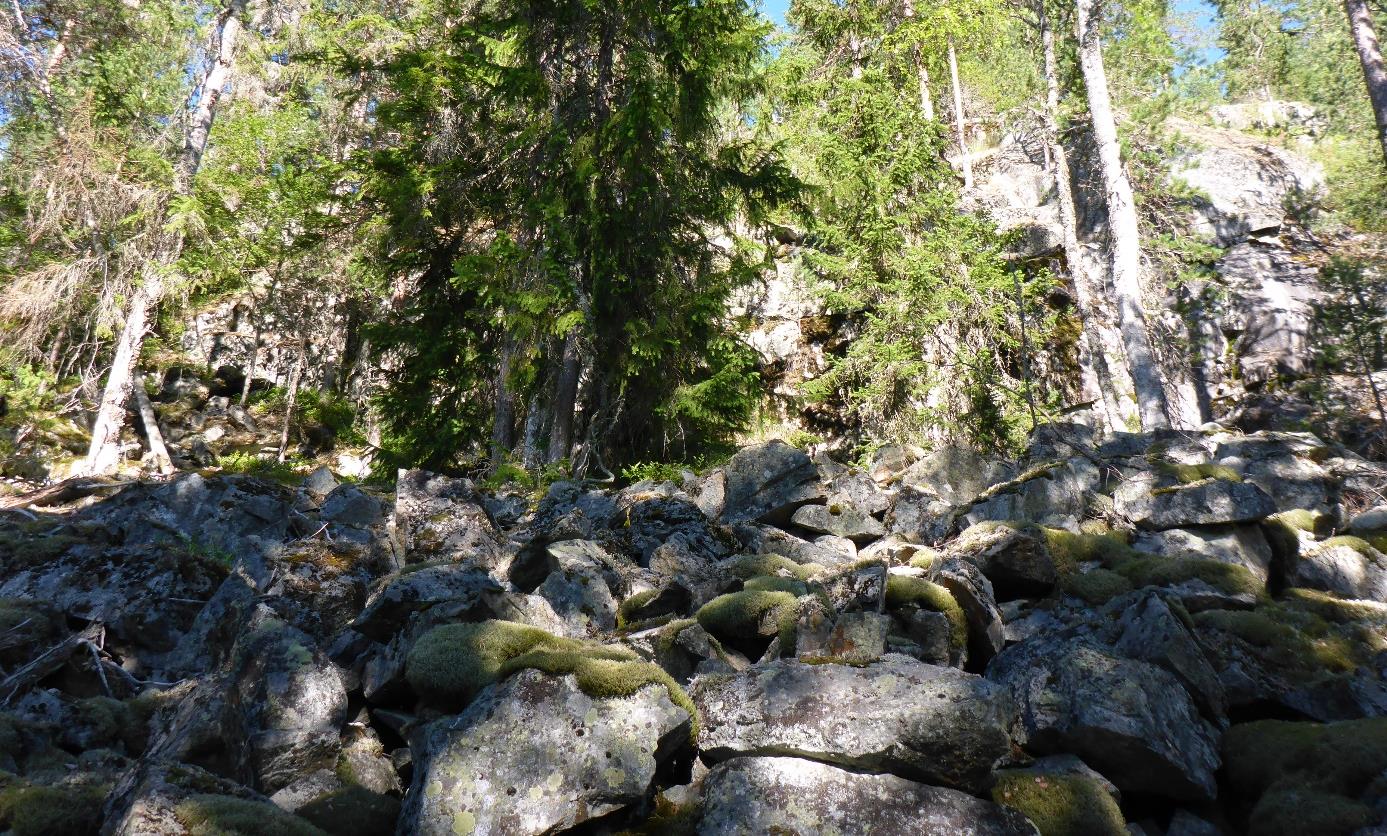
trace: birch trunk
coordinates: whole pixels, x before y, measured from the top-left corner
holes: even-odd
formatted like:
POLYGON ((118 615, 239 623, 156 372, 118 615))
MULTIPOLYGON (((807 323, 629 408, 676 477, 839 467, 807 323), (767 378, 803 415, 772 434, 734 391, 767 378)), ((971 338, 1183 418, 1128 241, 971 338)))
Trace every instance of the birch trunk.
POLYGON ((1384 155, 1384 161, 1387 161, 1387 72, 1373 24, 1371 13, 1365 0, 1344 0, 1352 38, 1360 61, 1368 93, 1373 109, 1380 142, 1384 155))
POLYGON ((957 64, 956 55, 953 40, 949 39, 947 51, 951 77, 956 131, 965 189, 971 189, 973 185, 973 174, 970 155, 966 142, 965 115, 963 108, 963 99, 957 64))
POLYGON ((1097 292, 1078 238, 1078 219, 1071 189, 1072 180, 1066 152, 1060 139, 1059 116, 1059 84, 1054 31, 1048 18, 1044 0, 1037 3, 1037 19, 1041 34, 1046 84, 1046 106, 1044 112, 1048 155, 1052 163, 1066 260, 1075 291, 1076 302, 1081 322, 1081 347, 1088 360, 1103 406, 1105 422, 1109 430, 1128 430, 1130 421, 1137 418, 1131 379, 1127 371, 1121 345, 1121 336, 1103 312, 1101 294, 1097 292))
POLYGON ((157 421, 157 416, 142 385, 137 381, 133 388, 134 398, 141 419, 152 458, 159 472, 164 475, 171 475, 175 470, 157 421))
POLYGON ((1111 266, 1118 313, 1118 324, 1136 397, 1143 430, 1169 427, 1168 409, 1161 376, 1152 350, 1142 300, 1140 275, 1142 259, 1138 223, 1132 190, 1122 162, 1113 109, 1109 94, 1097 21, 1093 14, 1094 0, 1076 0, 1076 21, 1079 59, 1084 80, 1105 190, 1111 251, 1111 266))
MULTIPOLYGON (((93 427, 91 444, 80 475, 106 474, 115 469, 119 460, 119 437, 127 417, 126 408, 134 384, 136 367, 150 320, 165 292, 165 274, 181 253, 182 237, 175 235, 152 252, 142 272, 142 281, 131 300, 93 427)), ((216 58, 199 86, 201 94, 185 135, 184 146, 175 172, 174 196, 185 196, 191 193, 192 180, 200 164, 223 88, 229 79, 241 26, 239 18, 245 7, 245 0, 233 0, 217 17, 215 42, 216 58)))

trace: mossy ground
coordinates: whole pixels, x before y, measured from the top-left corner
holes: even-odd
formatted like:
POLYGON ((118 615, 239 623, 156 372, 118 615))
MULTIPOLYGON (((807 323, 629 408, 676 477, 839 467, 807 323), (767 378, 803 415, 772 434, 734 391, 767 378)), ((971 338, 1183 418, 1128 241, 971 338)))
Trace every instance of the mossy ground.
POLYGON ((1028 771, 1004 771, 999 774, 991 793, 994 802, 1021 811, 1036 825, 1042 836, 1122 836, 1127 833, 1125 820, 1119 806, 1097 780, 1078 775, 1046 775, 1028 771))
POLYGON ((1304 787, 1285 786, 1274 788, 1263 795, 1252 811, 1248 831, 1251 836, 1348 836, 1376 821, 1377 816, 1368 806, 1358 801, 1304 787))
POLYGON ((272 804, 218 795, 195 795, 179 803, 175 808, 175 817, 188 831, 189 836, 326 836, 325 832, 302 818, 283 811, 272 804))
POLYGON ((101 785, 29 786, 15 785, 0 791, 0 830, 7 830, 14 836, 84 836, 96 832, 102 802, 110 787, 101 785))
POLYGON ((633 623, 631 617, 660 593, 656 588, 636 593, 623 600, 617 609, 616 623, 619 630, 628 629, 633 623))
POLYGON ((1123 575, 1107 569, 1100 568, 1085 572, 1077 572, 1063 577, 1060 582, 1060 591, 1079 598, 1092 605, 1101 605, 1114 598, 1131 591, 1134 587, 1131 581, 1123 575))
POLYGON ((886 595, 886 606, 892 609, 912 605, 944 614, 950 623, 950 647, 955 650, 966 647, 968 638, 967 618, 952 594, 944 587, 925 579, 899 575, 890 575, 887 580, 886 595))
POLYGON ((1249 595, 1259 598, 1266 598, 1265 584, 1244 567, 1207 559, 1142 556, 1123 560, 1109 567, 1125 577, 1137 588, 1152 586, 1171 586, 1193 580, 1200 580, 1227 594, 1234 595, 1249 595))
POLYGON ((1125 534, 1111 529, 1100 529, 1077 533, 1055 528, 1037 527, 1051 556, 1052 562, 1061 575, 1076 573, 1080 564, 1095 561, 1108 566, 1137 557, 1137 553, 1128 545, 1125 534))
POLYGON ((778 635, 781 641, 781 649, 787 652, 793 649, 795 641, 795 631, 798 618, 798 602, 795 595, 781 591, 760 591, 753 589, 719 596, 703 606, 696 614, 697 621, 705 630, 722 640, 735 643, 750 636, 778 635))
POLYGON ((758 576, 745 581, 744 590, 759 591, 784 592, 798 597, 808 594, 809 588, 805 582, 797 579, 777 576, 758 576))
POLYGON ((74 706, 78 720, 89 728, 93 740, 103 744, 112 742, 120 738, 126 731, 134 719, 126 703, 112 698, 98 696, 78 700, 74 706))

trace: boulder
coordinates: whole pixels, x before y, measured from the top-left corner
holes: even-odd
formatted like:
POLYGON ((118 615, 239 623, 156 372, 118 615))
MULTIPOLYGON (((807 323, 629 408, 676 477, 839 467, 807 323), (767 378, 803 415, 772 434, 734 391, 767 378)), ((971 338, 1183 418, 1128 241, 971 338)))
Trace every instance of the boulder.
POLYGON ((379 590, 370 597, 365 608, 351 624, 352 629, 378 642, 388 642, 407 622, 413 613, 426 613, 438 608, 437 619, 481 620, 494 615, 495 602, 503 588, 483 570, 459 564, 448 564, 421 568, 396 574, 386 579, 379 590))
POLYGON ((739 544, 728 528, 711 523, 698 507, 682 495, 665 497, 653 492, 623 492, 617 499, 616 517, 628 543, 631 558, 642 566, 647 565, 654 551, 663 545, 676 543, 698 556, 714 560, 728 556, 739 549, 739 544))
POLYGON ((460 562, 490 570, 501 562, 506 552, 503 539, 483 506, 471 480, 447 477, 421 470, 400 471, 398 476, 394 520, 396 534, 404 549, 406 562, 426 562, 437 561, 460 562))
POLYGON ((822 594, 832 610, 839 612, 850 611, 861 611, 879 613, 884 610, 886 584, 888 572, 886 563, 878 561, 865 561, 817 577, 811 583, 811 588, 822 594))
POLYGON ((1037 637, 1005 651, 989 664, 987 678, 1008 688, 1020 708, 1019 736, 1024 747, 1033 754, 1076 754, 1124 790, 1179 800, 1207 800, 1216 796, 1215 774, 1220 762, 1215 728, 1202 718, 1177 677, 1153 664, 1121 658, 1088 643, 1037 637))
POLYGON ((794 512, 791 521, 797 526, 819 534, 829 534, 848 539, 859 545, 864 545, 884 535, 887 531, 878 520, 847 504, 805 505, 794 512))
POLYGON ((901 478, 902 485, 932 493, 951 505, 962 505, 972 502, 981 491, 1015 476, 1015 467, 999 458, 987 455, 968 448, 950 445, 942 447, 921 459, 907 469, 901 478))
POLYGON ((801 505, 822 500, 825 494, 818 480, 818 470, 805 453, 781 441, 770 442, 742 449, 723 467, 703 478, 697 503, 707 515, 729 524, 758 520, 776 522, 785 520, 801 505))
POLYGON ((780 660, 731 676, 712 676, 695 679, 693 696, 705 723, 699 745, 704 756, 716 761, 746 755, 798 755, 854 769, 889 773, 973 791, 984 784, 994 765, 1009 752, 1008 728, 1014 716, 1006 694, 981 677, 891 654, 881 661, 862 667, 780 660))
POLYGON ((1155 592, 1139 592, 1113 603, 1112 609, 1123 612, 1116 628, 1118 633, 1113 645, 1114 651, 1128 658, 1148 662, 1164 669, 1178 678, 1209 720, 1218 724, 1224 720, 1227 706, 1223 686, 1191 629, 1170 607, 1161 595, 1155 592))
POLYGON ((1191 526, 1255 522, 1276 512, 1275 502, 1265 491, 1253 484, 1216 478, 1204 479, 1186 484, 1161 485, 1156 474, 1147 474, 1124 482, 1113 494, 1115 511, 1143 529, 1158 530, 1191 526))
POLYGON ((648 685, 626 698, 593 698, 581 691, 574 676, 549 676, 537 671, 523 671, 483 691, 464 713, 436 720, 422 729, 410 748, 415 754, 414 776, 400 820, 401 834, 539 834, 557 832, 643 801, 659 764, 688 741, 690 715, 674 704, 664 686, 648 685))
POLYGON ((1042 595, 1052 590, 1061 575, 1041 529, 1033 526, 1021 526, 986 522, 968 527, 949 545, 944 553, 976 566, 990 582, 1004 591, 1022 595, 1042 595))
POLYGON ((1265 584, 1272 573, 1273 551, 1261 529, 1254 525, 1216 525, 1196 528, 1174 528, 1153 532, 1144 532, 1138 535, 1133 544, 1136 551, 1172 558, 1194 557, 1243 567, 1265 584))
POLYGON ((832 833, 849 834, 974 834, 978 836, 1026 836, 1039 832, 1022 814, 958 791, 920 784, 892 775, 864 774, 793 757, 739 757, 715 766, 704 781, 704 812, 697 831, 701 835, 763 833, 802 834, 832 833))
POLYGON ((1330 539, 1310 549, 1303 551, 1294 566, 1294 580, 1296 585, 1331 593, 1342 598, 1368 600, 1387 603, 1387 557, 1366 541, 1352 536, 1342 536, 1330 539))
POLYGON ((1084 517, 1092 494, 1099 486, 1101 479, 1098 468, 1086 458, 1077 457, 1037 467, 1018 477, 1020 481, 1004 486, 993 486, 993 494, 971 506, 962 516, 967 525, 989 520, 1007 520, 1031 522, 1060 527, 1071 527, 1084 517))
POLYGON ((932 579, 947 590, 962 609, 968 624, 968 646, 970 659, 981 665, 1001 651, 1005 644, 1005 628, 991 583, 978 569, 968 562, 953 558, 945 558, 931 568, 932 579))
POLYGON ((944 539, 953 528, 955 520, 954 507, 931 493, 910 487, 902 487, 894 498, 885 519, 886 526, 889 531, 901 535, 911 543, 935 544, 944 539))

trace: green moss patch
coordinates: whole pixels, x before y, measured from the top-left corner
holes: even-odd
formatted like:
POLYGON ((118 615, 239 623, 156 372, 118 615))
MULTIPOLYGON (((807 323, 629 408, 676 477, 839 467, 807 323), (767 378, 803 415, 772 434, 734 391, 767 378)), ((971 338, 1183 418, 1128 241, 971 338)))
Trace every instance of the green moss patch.
POLYGON ((108 787, 92 785, 66 785, 62 786, 11 786, 0 793, 0 829, 8 828, 12 836, 87 836, 97 830, 101 805, 108 791, 108 787))
POLYGON ((1096 779, 1078 775, 1047 775, 1025 770, 1000 772, 991 793, 994 802, 1020 811, 1030 819, 1044 836, 1120 836, 1127 833, 1125 820, 1119 806, 1096 779))
POLYGON ((698 712, 684 690, 658 666, 641 661, 631 649, 557 637, 536 628, 511 622, 493 620, 478 623, 443 625, 428 632, 417 641, 406 659, 406 678, 417 693, 432 704, 451 709, 462 709, 483 688, 527 668, 553 675, 575 675, 579 688, 593 698, 629 697, 649 684, 665 686, 673 702, 688 712, 696 734, 698 712))
POLYGON ((1124 534, 1110 529, 1077 533, 1055 528, 1038 527, 1057 570, 1062 574, 1075 573, 1081 563, 1097 561, 1108 567, 1123 561, 1136 558, 1138 554, 1128 544, 1124 534))
POLYGON ((744 584, 744 590, 757 591, 784 592, 799 597, 808 594, 809 589, 807 583, 801 580, 777 576, 759 576, 747 580, 744 584))
POLYGON ((1218 561, 1195 558, 1176 558, 1153 556, 1141 556, 1122 561, 1111 567, 1130 581, 1137 588, 1153 586, 1173 586, 1191 580, 1200 580, 1225 593, 1233 595, 1247 594, 1261 598, 1266 596, 1265 584, 1244 567, 1218 561))
POLYGON ((195 795, 178 804, 174 812, 179 822, 188 829, 189 836, 326 836, 325 832, 302 818, 286 812, 272 804, 220 795, 195 795))
POLYGON ((772 554, 744 555, 725 562, 723 566, 730 574, 744 581, 759 576, 772 576, 786 574, 803 582, 824 571, 824 567, 817 564, 799 564, 780 555, 772 554))
POLYGON ((966 615, 952 594, 944 587, 925 579, 891 574, 887 579, 886 596, 887 607, 893 609, 911 605, 944 614, 950 622, 950 646, 957 651, 967 645, 968 632, 966 615))
POLYGON ((1061 579, 1060 588, 1062 592, 1079 598, 1090 604, 1100 605, 1116 597, 1133 590, 1133 583, 1120 573, 1106 569, 1099 568, 1088 572, 1079 572, 1065 576, 1061 579))
POLYGON ((1242 476, 1234 469, 1228 466, 1209 463, 1189 464, 1177 463, 1162 459, 1153 459, 1151 463, 1156 472, 1168 478, 1172 478, 1184 485, 1200 483, 1213 479, 1231 482, 1243 482, 1242 476))
POLYGON ((1384 555, 1366 539, 1350 535, 1340 535, 1325 540, 1319 547, 1320 549, 1339 548, 1348 548, 1376 562, 1380 562, 1384 555))
POLYGON ((1294 509, 1276 513, 1267 518, 1266 522, 1283 525, 1295 531, 1311 534, 1317 537, 1326 537, 1332 532, 1334 525, 1334 518, 1327 514, 1301 509, 1294 509))
POLYGON ((911 558, 908 565, 914 568, 925 570, 929 570, 941 557, 940 553, 932 549, 926 548, 919 548, 911 558))
POLYGON ((1359 650, 1351 640, 1315 614, 1272 602, 1251 611, 1211 610, 1195 614, 1194 621, 1201 630, 1218 630, 1231 635, 1260 650, 1265 658, 1278 668, 1289 673, 1311 675, 1324 671, 1343 672, 1356 669, 1359 664, 1359 650))
MULTIPOLYGON (((1233 787, 1249 798, 1261 798, 1274 809, 1285 810, 1289 800, 1266 797, 1306 792, 1352 801, 1357 800, 1371 783, 1387 769, 1387 717, 1324 724, 1270 720, 1234 725, 1224 736, 1223 747, 1225 768, 1233 787)), ((1281 830, 1267 829, 1267 833, 1322 832, 1315 830, 1281 830)), ((1262 817, 1270 828, 1270 814, 1262 817)))
POLYGON ((651 602, 660 592, 656 588, 636 593, 622 601, 617 610, 617 629, 625 629, 632 624, 632 617, 643 607, 651 602))
POLYGON ((733 642, 751 635, 765 636, 778 635, 781 640, 782 651, 793 651, 798 613, 798 602, 795 595, 781 591, 759 591, 753 589, 719 596, 703 606, 696 614, 697 621, 707 631, 720 639, 733 642))
POLYGON ((374 793, 359 786, 349 786, 308 803, 297 810, 297 815, 328 834, 353 834, 357 836, 390 836, 395 833, 401 805, 399 800, 391 796, 374 793))
POLYGON ((1263 795, 1253 810, 1249 823, 1249 835, 1254 836, 1346 836, 1373 823, 1377 817, 1368 806, 1358 801, 1304 787, 1287 786, 1275 788, 1263 795))

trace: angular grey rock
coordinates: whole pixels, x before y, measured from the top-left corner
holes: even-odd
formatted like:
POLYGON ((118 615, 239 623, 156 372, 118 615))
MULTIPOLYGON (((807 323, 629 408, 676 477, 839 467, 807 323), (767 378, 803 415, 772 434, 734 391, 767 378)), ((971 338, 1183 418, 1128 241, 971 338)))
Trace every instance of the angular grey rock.
POLYGON ((743 524, 735 527, 735 532, 749 552, 759 554, 777 554, 800 564, 816 564, 828 567, 838 566, 846 562, 841 553, 787 533, 773 526, 760 524, 743 524))
POLYGON ((796 510, 791 519, 794 524, 813 532, 821 534, 829 534, 849 539, 859 545, 864 545, 884 535, 886 531, 881 522, 849 505, 805 505, 796 510))
POLYGON ((1218 464, 1231 468, 1240 474, 1244 481, 1257 485, 1272 497, 1279 511, 1301 509, 1319 512, 1334 512, 1338 504, 1338 481, 1316 460, 1324 457, 1328 447, 1312 434, 1260 433, 1223 440, 1217 446, 1214 456, 1218 464))
POLYGON ((176 808, 189 797, 208 794, 264 802, 271 814, 275 810, 267 800, 243 786, 191 764, 159 759, 144 758, 123 776, 107 798, 102 809, 102 836, 183 836, 190 831, 176 813, 176 808))
POLYGON ((251 630, 238 644, 237 654, 244 661, 236 681, 237 700, 244 712, 251 762, 260 789, 269 794, 318 769, 330 769, 335 765, 340 749, 340 731, 347 718, 347 695, 336 668, 307 635, 263 611, 253 620, 251 630))
POLYGON ((1276 512, 1275 502, 1265 491, 1251 483, 1210 479, 1183 485, 1161 486, 1156 475, 1146 475, 1126 481, 1113 493, 1114 505, 1117 512, 1141 528, 1159 530, 1188 526, 1254 522, 1276 512))
POLYGON ((1383 534, 1387 533, 1387 506, 1380 506, 1355 514, 1348 522, 1347 530, 1350 534, 1357 535, 1383 534))
POLYGON ((904 446, 897 444, 885 444, 874 452, 868 469, 870 477, 877 483, 883 485, 888 484, 906 470, 912 462, 912 457, 910 453, 904 446))
POLYGON ((471 480, 446 477, 420 470, 400 471, 398 479, 394 517, 395 532, 404 549, 406 562, 448 561, 465 563, 486 569, 493 569, 505 556, 504 541, 483 506, 471 480))
POLYGON ((649 568, 660 580, 660 584, 676 586, 686 592, 692 606, 700 606, 720 594, 729 585, 729 579, 714 559, 690 549, 684 542, 676 540, 662 545, 654 550, 649 559, 649 568))
POLYGON ((968 528, 949 544, 945 551, 946 555, 966 561, 979 569, 993 584, 1022 595, 1042 595, 1051 591, 1061 575, 1039 528, 985 522, 968 528))
POLYGON ((818 480, 818 470, 804 452, 778 440, 742 449, 714 476, 705 478, 698 504, 709 515, 729 524, 757 520, 776 522, 786 520, 798 506, 824 498, 824 491, 818 480))
POLYGON ((1008 480, 1016 474, 1014 466, 1002 460, 964 447, 945 446, 914 463, 901 477, 901 484, 934 493, 945 501, 955 505, 960 505, 972 502, 980 492, 993 485, 1008 480))
POLYGON ((1294 578, 1297 585, 1331 593, 1342 598, 1368 600, 1387 603, 1387 556, 1359 539, 1339 538, 1327 541, 1302 553, 1294 568, 1294 578))
POLYGON ((984 663, 1000 652, 1005 645, 1005 628, 992 586, 983 573, 970 563, 956 558, 944 558, 930 569, 931 579, 948 590, 963 610, 968 622, 970 658, 984 663))
POLYGON ((1154 592, 1134 593, 1132 602, 1122 605, 1122 616, 1117 626, 1119 633, 1113 645, 1114 651, 1128 658, 1152 663, 1174 674, 1200 706, 1206 717, 1216 723, 1224 722, 1227 708, 1225 692, 1216 672, 1190 629, 1170 608, 1160 594, 1154 592))
POLYGON ((1261 581, 1266 582, 1270 576, 1273 559, 1272 549, 1260 527, 1253 525, 1219 525, 1194 528, 1174 528, 1138 535, 1132 547, 1138 551, 1168 557, 1193 557, 1244 567, 1261 581))
POLYGON ((790 757, 739 757, 715 766, 704 781, 704 813, 698 828, 699 836, 719 836, 735 834, 881 834, 885 836, 968 834, 972 836, 1030 836, 1039 832, 1021 813, 957 791, 924 785, 892 775, 874 775, 851 772, 822 763, 790 757))
POLYGON ((379 590, 370 597, 364 610, 352 623, 351 628, 376 641, 387 642, 404 626, 411 614, 440 608, 439 618, 446 617, 461 621, 483 620, 494 613, 495 601, 503 588, 483 570, 460 564, 438 565, 397 574, 387 579, 379 590))
POLYGON ((884 611, 886 585, 888 569, 883 561, 863 561, 844 568, 822 574, 811 581, 811 589, 822 593, 832 609, 837 612, 860 611, 879 613, 884 611))
POLYGON ((797 755, 866 771, 883 771, 968 790, 980 790, 995 764, 1010 751, 1007 730, 1015 717, 1005 692, 981 677, 893 654, 865 667, 780 660, 734 675, 695 679, 693 696, 704 721, 699 747, 705 756, 717 761, 743 755, 797 755))
POLYGON ((674 704, 663 686, 649 685, 628 698, 595 699, 580 691, 573 676, 548 676, 536 671, 523 671, 483 691, 463 714, 440 719, 421 729, 410 748, 415 752, 414 778, 400 819, 400 833, 426 836, 540 834, 561 831, 644 800, 659 763, 687 741, 690 717, 674 704))
POLYGON ((320 514, 321 520, 355 528, 368 528, 381 522, 384 516, 384 508, 381 501, 352 484, 343 484, 333 488, 324 501, 320 514))
POLYGON ((338 486, 338 481, 329 468, 324 465, 317 468, 304 478, 304 487, 313 494, 324 498, 338 486))
POLYGON ((955 524, 954 507, 931 493, 911 487, 902 487, 894 498, 885 519, 886 526, 890 532, 901 535, 911 543, 936 544, 947 536, 955 524))
POLYGON ((1071 527, 1084 517, 1093 492, 1099 488, 1101 477, 1098 468, 1085 457, 1071 458, 968 508, 963 515, 964 525, 990 520, 1008 520, 1032 522, 1059 527, 1071 527))
POLYGON ((1120 658, 1085 643, 1037 637, 1005 651, 988 665, 987 677, 1009 688, 1020 709, 1019 740, 1032 754, 1076 754, 1125 791, 1146 793, 1178 800, 1208 800, 1216 795, 1215 773, 1220 765, 1217 732, 1200 714, 1175 676, 1149 663, 1120 658))
POLYGON ((826 655, 847 664, 867 664, 878 660, 885 654, 891 622, 890 617, 882 614, 863 612, 849 612, 839 616, 830 632, 824 648, 826 655))

